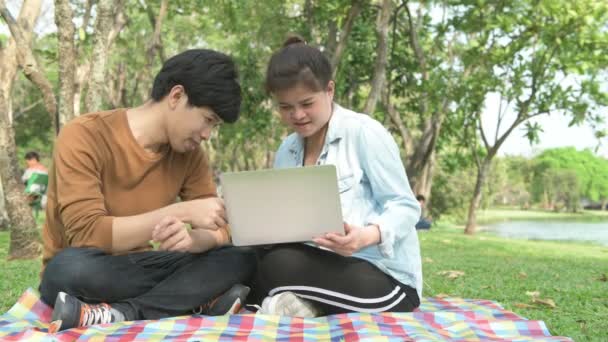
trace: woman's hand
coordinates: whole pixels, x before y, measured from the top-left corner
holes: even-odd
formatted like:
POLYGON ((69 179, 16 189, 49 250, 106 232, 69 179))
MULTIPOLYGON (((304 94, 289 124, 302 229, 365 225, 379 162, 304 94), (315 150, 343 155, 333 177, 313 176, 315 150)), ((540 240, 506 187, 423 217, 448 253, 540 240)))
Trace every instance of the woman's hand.
POLYGON ((343 256, 351 256, 362 248, 379 243, 380 241, 380 234, 379 227, 374 224, 364 227, 352 226, 345 222, 344 225, 344 234, 336 233, 328 233, 322 236, 313 239, 314 242, 321 246, 329 249, 343 256))

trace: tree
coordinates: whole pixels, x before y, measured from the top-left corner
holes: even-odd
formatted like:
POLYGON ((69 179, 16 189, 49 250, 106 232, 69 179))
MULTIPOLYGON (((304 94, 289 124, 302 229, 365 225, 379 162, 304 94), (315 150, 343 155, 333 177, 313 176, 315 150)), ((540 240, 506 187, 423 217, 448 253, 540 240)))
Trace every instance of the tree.
POLYGON ((560 201, 565 203, 566 208, 572 211, 578 210, 579 204, 574 200, 583 197, 589 200, 603 202, 603 208, 608 197, 608 162, 604 159, 596 156, 589 150, 577 151, 574 147, 550 149, 546 150, 534 158, 532 190, 535 199, 543 201, 546 208, 555 208, 560 201))
POLYGON ((86 98, 84 102, 84 112, 103 109, 104 99, 110 99, 106 86, 107 82, 106 78, 107 62, 111 54, 113 44, 119 34, 126 24, 126 19, 123 11, 124 7, 124 0, 118 1, 101 0, 97 2, 95 24, 92 34, 87 33, 95 1, 91 0, 86 0, 83 10, 82 25, 77 31, 74 25, 74 12, 68 0, 55 0, 55 19, 58 31, 59 80, 60 86, 60 126, 81 114, 81 98, 84 91, 86 91, 86 98), (90 57, 88 53, 88 49, 92 49, 90 57))
POLYGON ((601 29, 608 19, 607 3, 591 0, 573 3, 565 1, 540 2, 522 1, 516 3, 490 2, 483 6, 474 6, 468 1, 458 1, 454 3, 464 12, 463 16, 452 24, 458 29, 467 32, 467 47, 463 60, 465 65, 476 64, 467 96, 471 97, 471 120, 482 142, 482 148, 472 149, 478 170, 474 194, 470 202, 468 218, 465 233, 474 234, 476 226, 476 211, 481 201, 482 187, 485 183, 491 162, 504 142, 517 127, 525 123, 527 135, 532 143, 536 140, 541 127, 530 120, 541 115, 570 115, 573 124, 586 120, 601 121, 601 113, 608 104, 608 97, 600 91, 600 71, 608 62, 608 58, 602 51, 601 42, 608 40, 608 33, 601 29), (492 93, 499 94, 501 106, 495 110, 498 124, 492 140, 482 122, 482 114, 487 95, 492 93), (511 111, 515 117, 504 129, 505 113, 511 111))
POLYGON ((393 5, 391 0, 382 0, 381 7, 378 13, 376 30, 377 36, 377 53, 371 85, 371 89, 362 112, 372 114, 374 111, 382 90, 385 84, 388 55, 388 36, 389 22, 393 5))
POLYGON ((19 161, 16 156, 15 137, 12 123, 11 92, 13 83, 19 67, 25 59, 32 56, 23 50, 30 50, 34 24, 39 16, 41 4, 41 0, 24 0, 17 21, 15 21, 5 5, 4 0, 0 0, 0 15, 8 23, 12 33, 17 33, 17 40, 13 35, 7 46, 0 46, 0 58, 2 62, 0 70, 0 152, 0 177, 6 201, 7 212, 9 217, 11 233, 11 240, 9 248, 9 258, 29 258, 38 256, 40 251, 38 240, 38 231, 31 210, 26 201, 23 185, 19 181, 20 177, 18 170, 19 161))

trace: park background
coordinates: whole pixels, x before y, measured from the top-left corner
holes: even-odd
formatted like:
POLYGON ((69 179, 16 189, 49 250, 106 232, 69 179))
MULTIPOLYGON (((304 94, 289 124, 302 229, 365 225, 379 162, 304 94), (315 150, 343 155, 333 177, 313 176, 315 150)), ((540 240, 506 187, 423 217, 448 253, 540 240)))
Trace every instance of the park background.
POLYGON ((601 0, 519 0, 507 1, 469 0, 417 1, 382 0, 192 1, 145 0, 0 0, 0 270, 0 311, 5 313, 27 287, 37 287, 40 264, 40 229, 45 214, 35 216, 27 205, 20 180, 25 152, 38 150, 45 165, 50 166, 54 138, 60 127, 74 117, 90 111, 138 105, 147 99, 153 77, 167 58, 188 48, 212 48, 228 53, 238 62, 244 99, 239 122, 225 126, 205 145, 216 172, 270 168, 276 148, 287 133, 263 87, 265 64, 290 31, 325 51, 335 68, 338 104, 369 114, 384 124, 397 141, 413 190, 429 199, 424 214, 434 221, 430 231, 420 233, 425 281, 424 295, 491 299, 526 317, 545 321, 553 334, 569 336, 578 341, 605 340, 608 334, 608 151, 608 4, 601 0))

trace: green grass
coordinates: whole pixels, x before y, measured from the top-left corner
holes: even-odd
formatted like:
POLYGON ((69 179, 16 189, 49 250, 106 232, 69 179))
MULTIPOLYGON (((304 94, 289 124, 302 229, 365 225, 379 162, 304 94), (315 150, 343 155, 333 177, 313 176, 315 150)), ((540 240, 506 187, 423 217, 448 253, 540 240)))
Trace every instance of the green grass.
POLYGON ((0 277, 0 308, 0 313, 6 312, 18 299, 28 287, 37 288, 39 281, 39 275, 41 263, 41 259, 12 261, 7 261, 9 242, 9 232, 0 232, 0 269, 2 273, 0 277))
POLYGON ((503 208, 499 209, 493 208, 492 209, 482 210, 478 210, 477 221, 481 224, 492 223, 492 222, 512 220, 565 220, 588 221, 608 221, 608 211, 590 210, 584 210, 578 213, 558 212, 535 210, 524 210, 503 208))
POLYGON ((530 319, 545 321, 553 335, 569 336, 576 341, 606 341, 608 330, 608 282, 599 280, 608 273, 608 247, 588 244, 538 241, 512 240, 484 234, 465 236, 460 229, 439 228, 420 234, 425 282, 424 296, 435 296, 443 294, 459 297, 489 299, 499 302, 506 308, 530 319), (532 303, 531 297, 525 292, 540 291, 539 299, 551 299, 557 304, 555 308, 532 303), (446 270, 458 270, 466 273, 462 276, 452 280, 438 274, 446 270), (534 305, 536 308, 523 308, 516 306, 521 304, 534 305))
MULTIPOLYGON (((600 280, 603 274, 608 274, 608 247, 589 244, 514 240, 505 239, 485 234, 467 236, 459 229, 438 226, 420 235, 425 283, 424 296, 435 296, 443 294, 459 297, 489 299, 499 302, 507 309, 515 312, 529 319, 542 320, 547 324, 552 334, 572 337, 576 341, 605 341, 608 330, 608 282, 600 280), (551 299, 557 304, 555 308, 533 304, 527 291, 540 291, 540 299, 551 299), (446 270, 457 270, 466 273, 454 280, 438 274, 446 270), (534 308, 519 308, 518 303, 537 306, 534 308)), ((6 256, 9 236, 7 232, 0 232, 0 268, 3 274, 0 278, 0 313, 8 310, 26 288, 38 286, 39 260, 6 262, 6 256)))

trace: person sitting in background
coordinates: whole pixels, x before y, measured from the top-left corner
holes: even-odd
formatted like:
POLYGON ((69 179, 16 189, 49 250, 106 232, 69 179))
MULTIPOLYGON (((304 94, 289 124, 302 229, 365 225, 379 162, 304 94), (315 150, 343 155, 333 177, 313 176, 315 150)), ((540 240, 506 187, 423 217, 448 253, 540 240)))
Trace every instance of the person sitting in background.
POLYGON ((431 226, 432 222, 428 219, 424 218, 424 214, 426 198, 422 194, 418 194, 416 197, 420 205, 421 209, 421 215, 419 220, 414 227, 418 230, 427 230, 431 228, 431 226))
POLYGON ((34 151, 30 151, 25 154, 26 169, 21 179, 23 183, 26 187, 25 191, 27 195, 29 205, 35 209, 37 217, 38 210, 44 208, 46 203, 46 193, 48 182, 48 170, 40 161, 40 157, 38 153, 34 151))

